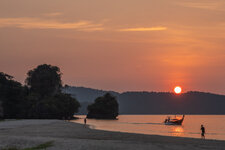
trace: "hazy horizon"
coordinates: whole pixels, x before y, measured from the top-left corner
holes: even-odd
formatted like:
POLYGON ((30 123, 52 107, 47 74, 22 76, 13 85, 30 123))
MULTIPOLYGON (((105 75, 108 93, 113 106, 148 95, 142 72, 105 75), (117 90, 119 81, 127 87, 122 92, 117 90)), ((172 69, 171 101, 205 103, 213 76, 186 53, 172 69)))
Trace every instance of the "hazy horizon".
MULTIPOLYGON (((132 90, 128 91, 130 90, 126 91, 119 91, 107 89, 100 89, 93 87, 78 86, 74 85, 69 85, 67 86, 79 88, 84 88, 96 90, 106 91, 119 93, 120 94, 128 92, 147 92, 152 93, 150 92, 163 93, 170 93, 175 94, 173 90, 172 88, 170 91, 157 91, 151 90, 153 91, 141 90, 136 90, 130 91, 132 90)), ((182 91, 181 95, 182 94, 184 94, 190 92, 200 92, 213 94, 220 95, 225 95, 225 94, 215 93, 207 91, 195 91, 192 90, 188 91, 182 91)))
POLYGON ((178 85, 182 86, 184 92, 191 91, 199 91, 220 94, 225 94, 225 7, 225 1, 221 0, 172 0, 168 1, 164 0, 135 0, 111 1, 98 0, 94 1, 76 0, 47 0, 43 1, 23 0, 0 0, 0 70, 15 77, 15 79, 23 83, 26 77, 26 73, 38 65, 45 63, 58 66, 63 74, 62 79, 64 84, 75 86, 91 87, 96 89, 111 90, 120 92, 127 91, 143 91, 172 92, 174 86, 178 85))

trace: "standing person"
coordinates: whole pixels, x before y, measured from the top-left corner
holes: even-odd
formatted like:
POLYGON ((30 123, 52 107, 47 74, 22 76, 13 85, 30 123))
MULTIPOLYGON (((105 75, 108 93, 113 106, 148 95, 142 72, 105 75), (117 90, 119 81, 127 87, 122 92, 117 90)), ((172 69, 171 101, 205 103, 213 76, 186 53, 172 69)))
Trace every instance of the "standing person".
POLYGON ((202 124, 201 127, 201 132, 202 130, 201 134, 201 138, 204 139, 205 139, 205 128, 202 124))
POLYGON ((87 121, 86 117, 84 120, 84 124, 86 125, 87 121))

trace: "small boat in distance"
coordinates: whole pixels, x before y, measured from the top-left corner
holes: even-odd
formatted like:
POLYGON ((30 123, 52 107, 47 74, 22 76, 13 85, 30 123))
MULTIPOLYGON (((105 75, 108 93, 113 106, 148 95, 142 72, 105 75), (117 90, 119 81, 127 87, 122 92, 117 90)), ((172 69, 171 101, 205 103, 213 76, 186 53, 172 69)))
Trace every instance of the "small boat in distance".
POLYGON ((174 119, 170 119, 170 117, 166 118, 164 122, 166 126, 167 125, 182 125, 182 123, 184 119, 185 115, 184 114, 182 118, 177 118, 175 117, 174 119))

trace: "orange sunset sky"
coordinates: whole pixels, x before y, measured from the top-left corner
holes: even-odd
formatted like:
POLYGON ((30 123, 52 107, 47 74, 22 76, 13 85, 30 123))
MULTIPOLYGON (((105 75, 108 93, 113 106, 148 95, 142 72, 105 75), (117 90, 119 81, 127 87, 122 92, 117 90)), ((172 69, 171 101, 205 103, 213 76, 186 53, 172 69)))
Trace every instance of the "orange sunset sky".
POLYGON ((113 90, 121 92, 126 91, 172 91, 174 86, 178 85, 182 86, 184 92, 193 90, 225 94, 225 0, 0 0, 0 71, 7 73, 15 77, 15 79, 23 83, 26 76, 27 71, 41 64, 45 63, 59 66, 63 74, 62 83, 77 86, 82 86, 108 90, 113 90))

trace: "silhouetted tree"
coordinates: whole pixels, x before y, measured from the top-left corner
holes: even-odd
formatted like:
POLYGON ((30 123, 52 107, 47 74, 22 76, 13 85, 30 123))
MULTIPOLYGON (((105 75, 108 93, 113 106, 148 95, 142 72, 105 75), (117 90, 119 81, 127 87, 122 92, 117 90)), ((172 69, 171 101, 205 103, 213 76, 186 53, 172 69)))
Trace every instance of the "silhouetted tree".
POLYGON ((54 95, 60 92, 60 88, 62 87, 61 74, 60 70, 57 66, 53 66, 45 64, 41 64, 43 65, 36 66, 38 67, 32 70, 31 70, 27 73, 28 77, 27 77, 25 82, 32 92, 40 94, 40 96, 44 97, 45 96, 54 95))
POLYGON ((29 113, 27 114, 29 114, 28 118, 33 118, 52 119, 68 119, 72 118, 75 113, 78 112, 78 109, 80 106, 79 102, 68 94, 65 94, 59 93, 53 96, 49 96, 39 100, 35 98, 37 98, 38 97, 34 95, 30 95, 30 97, 28 98, 31 103, 29 113))
POLYGON ((98 97, 93 104, 89 105, 87 109, 88 109, 88 111, 87 118, 91 118, 104 119, 116 119, 116 118, 118 115, 118 103, 115 97, 110 94, 111 93, 107 93, 102 97, 98 97))
POLYGON ((50 109, 50 113, 48 114, 52 115, 51 118, 56 118, 63 119, 61 118, 69 119, 73 117, 74 113, 77 113, 80 106, 79 102, 74 98, 72 98, 69 94, 65 94, 59 93, 61 94, 58 94, 48 100, 48 108, 50 105, 49 111, 50 109), (56 114, 54 113, 57 112, 56 114))
POLYGON ((34 69, 29 71, 27 74, 28 76, 26 80, 26 84, 27 84, 30 90, 30 92, 27 98, 26 108, 27 107, 29 111, 27 118, 36 118, 55 119, 72 118, 75 112, 76 113, 77 112, 80 105, 78 101, 74 98, 73 99, 70 95, 61 93, 62 82, 61 79, 61 74, 60 70, 57 66, 53 66, 45 64, 37 66, 38 67, 34 69))
POLYGON ((26 88, 22 86, 19 82, 13 80, 13 77, 7 74, 0 72, 0 96, 1 106, 0 106, 2 111, 1 113, 3 118, 20 118, 22 114, 21 113, 21 109, 23 109, 23 101, 27 93, 27 92, 26 88))
POLYGON ((26 82, 27 86, 23 86, 18 82, 13 80, 13 77, 7 74, 0 72, 0 118, 35 118, 58 119, 69 119, 73 117, 74 113, 78 112, 78 109, 80 106, 79 102, 74 98, 72 98, 69 94, 65 94, 61 93, 61 86, 62 88, 61 79, 61 73, 59 67, 43 64, 32 70, 27 73, 28 77, 26 78, 26 82))

